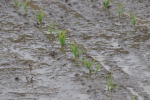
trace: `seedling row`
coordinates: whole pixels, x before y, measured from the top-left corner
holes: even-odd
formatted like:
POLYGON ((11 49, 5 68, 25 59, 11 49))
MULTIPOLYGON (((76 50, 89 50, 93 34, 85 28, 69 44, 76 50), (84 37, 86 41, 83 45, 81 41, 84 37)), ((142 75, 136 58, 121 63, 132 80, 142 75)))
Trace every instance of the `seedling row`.
MULTIPOLYGON (((67 44, 66 41, 66 34, 67 32, 63 30, 57 30, 56 27, 56 22, 55 24, 54 22, 50 24, 49 29, 49 36, 51 39, 51 36, 57 33, 58 34, 58 38, 60 43, 60 46, 67 46, 71 49, 70 50, 74 56, 77 60, 77 61, 81 61, 86 68, 88 69, 90 75, 91 73, 96 74, 98 73, 100 68, 101 68, 102 62, 101 62, 97 65, 94 67, 93 68, 95 61, 95 59, 87 60, 87 58, 81 59, 80 60, 80 55, 84 54, 87 50, 88 49, 82 50, 75 41, 71 41, 73 42, 71 44, 67 44)), ((111 72, 111 74, 106 76, 107 84, 106 83, 108 90, 112 90, 118 87, 114 85, 113 72, 111 72)), ((32 17, 37 19, 37 23, 40 24, 43 22, 43 19, 45 15, 44 13, 44 9, 41 9, 39 12, 35 11, 34 12, 36 16, 34 16, 32 17)), ((22 5, 24 10, 24 14, 27 14, 28 0, 25 0, 27 1, 21 3, 17 0, 14 0, 14 4, 17 9, 18 9, 20 4, 22 5)), ((129 13, 131 23, 134 27, 137 24, 136 17, 134 13, 135 12, 130 12, 126 11, 129 13)), ((123 17, 122 16, 125 11, 124 8, 124 4, 120 4, 118 5, 118 9, 117 13, 119 14, 119 17, 123 17)), ((104 6, 104 8, 108 9, 112 6, 110 6, 111 0, 104 0, 103 4, 104 6)), ((134 100, 136 99, 136 96, 135 96, 131 99, 134 100)), ((93 2, 94 2, 94 0, 90 0, 93 2)))

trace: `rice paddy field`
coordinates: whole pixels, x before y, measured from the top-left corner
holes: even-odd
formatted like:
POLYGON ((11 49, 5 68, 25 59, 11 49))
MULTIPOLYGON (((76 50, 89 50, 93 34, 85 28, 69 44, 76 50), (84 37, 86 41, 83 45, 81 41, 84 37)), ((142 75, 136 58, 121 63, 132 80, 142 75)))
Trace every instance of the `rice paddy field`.
POLYGON ((150 0, 0 0, 0 100, 150 100, 150 0))

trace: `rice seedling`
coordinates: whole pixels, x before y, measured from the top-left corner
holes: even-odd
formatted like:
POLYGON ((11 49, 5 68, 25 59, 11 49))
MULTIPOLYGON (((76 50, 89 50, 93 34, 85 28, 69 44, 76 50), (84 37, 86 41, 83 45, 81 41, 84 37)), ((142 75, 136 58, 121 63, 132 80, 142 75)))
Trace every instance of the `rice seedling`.
POLYGON ((136 24, 136 17, 133 12, 128 14, 130 14, 130 19, 133 26, 137 25, 136 24))
POLYGON ((150 30, 150 27, 147 28, 150 30))
POLYGON ((65 45, 66 44, 65 40, 66 42, 66 31, 61 31, 59 34, 59 38, 61 46, 65 45))
POLYGON ((112 90, 118 87, 119 86, 114 86, 113 77, 113 73, 111 73, 110 76, 106 76, 108 82, 107 83, 108 90, 112 90))
POLYGON ((109 5, 111 0, 104 0, 104 4, 103 2, 105 8, 109 8, 109 5))
POLYGON ((54 34, 54 32, 56 29, 56 23, 52 22, 50 25, 49 29, 50 33, 50 34, 54 34))
POLYGON ((38 15, 38 19, 40 23, 43 21, 44 13, 42 8, 40 11, 40 14, 38 15))
POLYGON ((94 2, 94 0, 90 0, 93 2, 94 2))
POLYGON ((94 60, 91 62, 90 62, 87 60, 81 60, 88 69, 90 74, 91 72, 92 74, 92 70, 91 66, 94 64, 95 60, 94 60))
POLYGON ((135 94, 132 99, 133 100, 135 100, 137 96, 135 94))
POLYGON ((76 43, 72 43, 74 44, 70 44, 70 48, 72 51, 75 57, 75 58, 80 56, 80 55, 86 51, 87 50, 82 50, 84 51, 80 50, 80 49, 77 45, 76 43))
POLYGON ((97 74, 99 69, 100 69, 101 65, 101 61, 99 65, 97 65, 95 70, 94 72, 94 68, 93 70, 92 67, 93 63, 94 65, 95 59, 91 62, 89 62, 89 61, 85 59, 86 60, 78 59, 81 60, 88 69, 90 74, 91 72, 92 74, 92 70, 96 75, 97 74))
POLYGON ((27 9, 28 3, 27 5, 28 0, 26 0, 26 1, 21 3, 23 6, 25 13, 26 15, 27 13, 27 9))
POLYGON ((17 9, 19 5, 20 4, 18 0, 14 0, 15 6, 17 9))
POLYGON ((119 4, 118 7, 119 11, 116 12, 118 12, 120 17, 121 17, 123 13, 125 10, 123 10, 124 4, 119 4))
POLYGON ((37 17, 39 22, 42 23, 44 15, 43 9, 41 9, 39 13, 35 11, 34 11, 38 17, 37 17))
POLYGON ((98 71, 100 68, 102 64, 101 65, 101 61, 100 64, 96 66, 95 74, 99 72, 98 71))

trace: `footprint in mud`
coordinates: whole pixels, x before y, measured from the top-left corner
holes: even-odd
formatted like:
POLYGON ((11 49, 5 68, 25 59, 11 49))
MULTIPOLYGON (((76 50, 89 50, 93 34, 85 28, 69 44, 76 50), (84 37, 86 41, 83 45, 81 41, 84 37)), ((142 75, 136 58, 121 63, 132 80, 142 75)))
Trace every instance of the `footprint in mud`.
POLYGON ((54 51, 50 51, 49 55, 54 59, 59 55, 54 51))
POLYGON ((33 82, 33 75, 30 79, 30 77, 26 77, 27 83, 28 84, 32 84, 33 82))
POLYGON ((19 80, 18 75, 15 79, 15 81, 19 81, 20 79, 19 80))

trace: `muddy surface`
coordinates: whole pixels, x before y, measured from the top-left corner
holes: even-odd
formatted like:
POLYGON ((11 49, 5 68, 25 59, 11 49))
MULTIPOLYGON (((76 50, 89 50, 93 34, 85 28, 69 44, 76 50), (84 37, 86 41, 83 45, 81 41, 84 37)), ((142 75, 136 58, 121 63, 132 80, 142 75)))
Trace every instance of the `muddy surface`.
MULTIPOLYGON (((147 28, 150 27, 150 0, 112 0, 111 7, 107 9, 103 7, 103 0, 96 0, 92 2, 88 0, 32 0, 28 2, 28 11, 26 16, 21 4, 18 9, 15 8, 13 0, 1 0, 0 3, 0 100, 132 100, 133 95, 137 95, 137 100, 150 100, 150 30, 147 28), (96 59, 94 66, 96 66, 102 60, 102 65, 97 74, 90 74, 85 66, 79 61, 74 59, 74 57, 68 45, 72 43, 72 41, 76 42, 80 47, 82 49, 87 49, 87 51, 80 56, 80 60, 84 58, 91 60, 96 59), (49 24, 55 21, 57 30, 67 30, 66 38, 66 45, 63 52, 60 45, 57 32, 52 38, 49 34, 49 24), (124 10, 129 11, 135 11, 137 22, 136 26, 132 26, 129 15, 126 11, 120 18, 117 12, 119 3, 125 4, 124 10), (109 73, 113 71, 114 84, 119 87, 112 90, 107 90, 107 81, 106 76, 111 74, 109 73), (42 23, 38 25, 34 11, 42 9, 43 7, 45 16, 42 23)), ((19 2, 24 2, 20 0, 19 2)))

